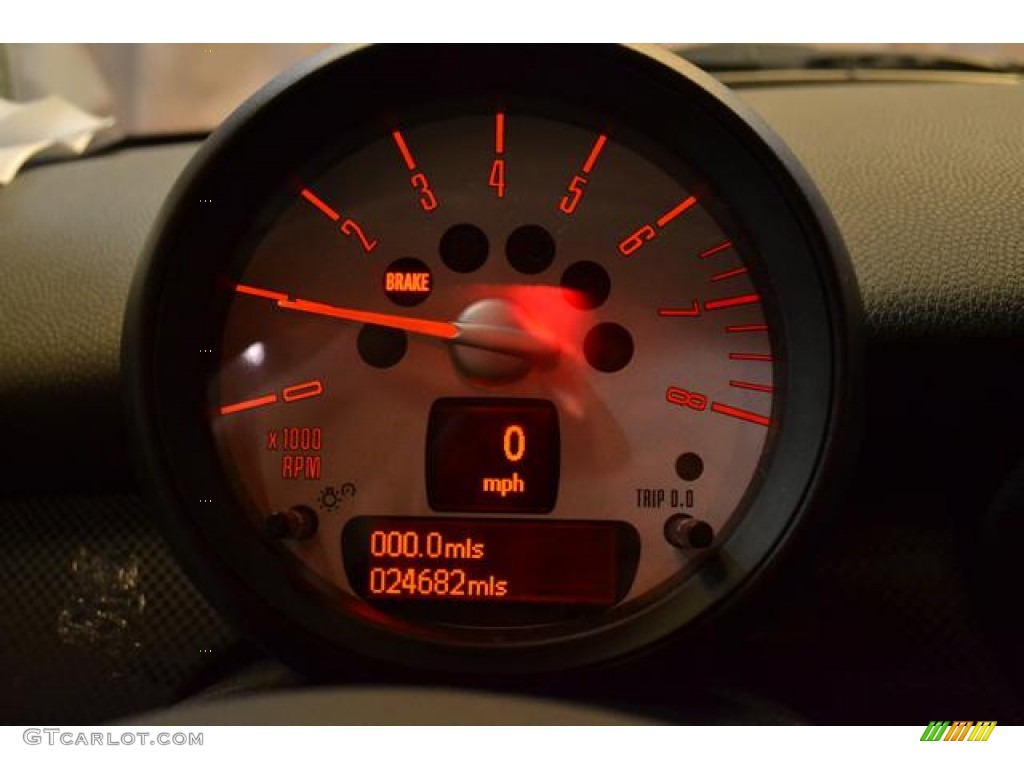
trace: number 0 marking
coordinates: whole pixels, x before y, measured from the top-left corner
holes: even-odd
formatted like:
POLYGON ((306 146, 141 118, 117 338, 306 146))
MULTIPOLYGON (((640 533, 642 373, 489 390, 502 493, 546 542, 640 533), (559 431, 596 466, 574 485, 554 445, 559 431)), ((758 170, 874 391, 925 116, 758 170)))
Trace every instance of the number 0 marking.
POLYGON ((290 386, 282 390, 281 394, 284 401, 288 403, 303 399, 320 396, 323 392, 323 386, 321 380, 313 380, 290 386))
MULTIPOLYGON (((280 394, 280 400, 286 403, 290 403, 322 395, 324 390, 322 382, 318 378, 284 388, 280 394)), ((223 406, 219 408, 220 415, 227 415, 277 403, 279 399, 277 393, 271 393, 267 395, 249 400, 223 406)))

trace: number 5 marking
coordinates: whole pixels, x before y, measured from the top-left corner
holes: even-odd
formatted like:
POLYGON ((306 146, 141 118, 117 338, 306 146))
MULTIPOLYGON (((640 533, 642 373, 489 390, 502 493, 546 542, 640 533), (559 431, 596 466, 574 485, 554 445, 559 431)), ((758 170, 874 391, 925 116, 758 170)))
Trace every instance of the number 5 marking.
POLYGON ((595 142, 579 173, 573 176, 567 187, 568 194, 562 197, 559 203, 559 210, 567 215, 572 215, 581 201, 585 192, 585 187, 589 180, 589 174, 593 167, 607 140, 607 136, 601 133, 595 142))

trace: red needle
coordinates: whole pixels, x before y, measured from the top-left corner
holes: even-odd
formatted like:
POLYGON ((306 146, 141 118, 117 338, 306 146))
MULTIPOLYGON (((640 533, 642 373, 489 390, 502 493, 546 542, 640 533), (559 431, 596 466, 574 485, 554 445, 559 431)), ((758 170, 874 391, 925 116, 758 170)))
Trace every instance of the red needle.
POLYGON ((557 356, 557 348, 522 329, 502 324, 489 324, 428 320, 392 314, 353 309, 301 299, 293 299, 282 293, 237 283, 235 287, 236 292, 271 300, 280 308, 356 322, 394 328, 417 334, 441 339, 452 343, 511 354, 526 358, 541 358, 557 356))
POLYGON ((279 307, 303 312, 346 320, 400 329, 413 333, 445 339, 454 339, 459 333, 458 327, 452 322, 425 320, 396 315, 352 309, 300 299, 290 299, 287 295, 250 286, 239 284, 234 288, 237 292, 274 300, 279 307))

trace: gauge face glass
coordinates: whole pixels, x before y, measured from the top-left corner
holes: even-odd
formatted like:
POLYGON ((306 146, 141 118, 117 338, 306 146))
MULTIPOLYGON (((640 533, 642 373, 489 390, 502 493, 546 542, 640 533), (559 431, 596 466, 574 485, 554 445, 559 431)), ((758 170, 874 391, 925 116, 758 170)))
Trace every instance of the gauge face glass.
POLYGON ((730 537, 771 443, 779 353, 773 346, 758 259, 730 220, 728 206, 692 171, 658 162, 657 154, 593 125, 511 110, 401 123, 310 171, 276 201, 235 262, 218 366, 208 390, 211 429, 225 470, 256 531, 282 549, 307 582, 367 616, 459 631, 543 626, 553 621, 627 611, 681 584, 730 537))

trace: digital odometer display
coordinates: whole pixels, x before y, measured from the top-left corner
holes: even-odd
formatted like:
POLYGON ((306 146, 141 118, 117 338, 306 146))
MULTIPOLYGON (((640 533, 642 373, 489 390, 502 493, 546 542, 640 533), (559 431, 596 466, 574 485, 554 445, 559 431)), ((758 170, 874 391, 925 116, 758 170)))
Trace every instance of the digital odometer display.
MULTIPOLYGON (((610 606, 620 600, 632 583, 639 554, 639 536, 629 524, 606 521, 563 521, 495 520, 374 516, 355 518, 345 526, 342 545, 347 577, 355 592, 367 601, 385 603, 493 603, 578 608, 610 606)), ((465 610, 463 619, 472 623, 473 610, 465 610)))
POLYGON ((553 508, 557 494, 559 471, 559 436, 557 411, 549 401, 523 399, 445 398, 434 402, 429 418, 426 455, 428 499, 431 507, 438 511, 488 512, 495 511, 545 513, 553 508))

